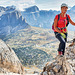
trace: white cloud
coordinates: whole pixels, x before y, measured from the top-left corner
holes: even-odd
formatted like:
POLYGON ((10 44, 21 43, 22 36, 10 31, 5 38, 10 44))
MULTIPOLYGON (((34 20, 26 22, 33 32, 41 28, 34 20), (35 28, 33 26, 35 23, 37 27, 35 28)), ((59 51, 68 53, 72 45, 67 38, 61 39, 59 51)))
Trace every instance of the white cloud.
POLYGON ((31 6, 35 4, 35 0, 21 0, 23 1, 20 0, 18 2, 17 0, 16 7, 20 9, 18 10, 23 10, 23 8, 25 8, 31 6))
POLYGON ((63 3, 67 3, 69 7, 71 7, 75 5, 75 0, 41 0, 43 1, 39 0, 3 0, 5 1, 1 0, 0 1, 0 6, 7 6, 14 5, 18 8, 16 9, 23 10, 23 8, 24 8, 34 5, 36 5, 40 8, 38 9, 43 9, 47 10, 54 9, 52 10, 56 9, 54 10, 60 10, 60 5, 63 3))
POLYGON ((6 1, 0 0, 0 6, 6 6, 4 7, 14 5, 18 8, 17 9, 22 10, 24 10, 22 9, 27 7, 35 4, 35 0, 4 0, 6 1))
POLYGON ((49 9, 56 10, 60 10, 60 7, 62 3, 64 3, 68 4, 69 7, 71 7, 75 5, 75 0, 36 0, 37 3, 36 4, 40 9, 51 10, 49 9))

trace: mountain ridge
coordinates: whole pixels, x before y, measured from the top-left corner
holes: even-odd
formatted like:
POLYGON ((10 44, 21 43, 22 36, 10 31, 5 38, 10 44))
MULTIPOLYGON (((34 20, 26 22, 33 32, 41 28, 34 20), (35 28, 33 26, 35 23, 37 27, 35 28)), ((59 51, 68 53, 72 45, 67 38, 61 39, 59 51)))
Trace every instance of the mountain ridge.
POLYGON ((4 8, 6 7, 0 7, 0 38, 2 38, 12 33, 14 33, 18 31, 19 30, 30 27, 30 26, 27 22, 26 24, 26 19, 22 17, 24 16, 22 16, 20 11, 16 10, 16 7, 12 6, 7 6, 9 7, 4 8))
MULTIPOLYGON (((52 10, 40 10, 37 12, 35 11, 34 13, 28 12, 28 13, 25 11, 21 12, 24 18, 25 17, 27 21, 27 23, 28 23, 32 26, 39 27, 43 28, 52 29, 52 26, 55 16, 56 15, 60 13, 60 11, 52 10)), ((68 13, 72 19, 73 20, 75 20, 75 18, 73 17, 75 13, 74 9, 75 11, 74 5, 72 8, 67 11, 67 15, 68 13)), ((74 27, 70 24, 69 24, 68 28, 71 32, 71 30, 74 31, 74 27)), ((34 8, 31 7, 33 10, 34 8)), ((34 6, 33 5, 33 7, 34 7, 34 6)), ((30 6, 29 8, 30 9, 30 6)), ((28 8, 27 8, 27 9, 28 9, 28 8)))
POLYGON ((36 5, 28 8, 25 8, 25 12, 30 13, 31 12, 35 12, 39 11, 39 9, 36 5))

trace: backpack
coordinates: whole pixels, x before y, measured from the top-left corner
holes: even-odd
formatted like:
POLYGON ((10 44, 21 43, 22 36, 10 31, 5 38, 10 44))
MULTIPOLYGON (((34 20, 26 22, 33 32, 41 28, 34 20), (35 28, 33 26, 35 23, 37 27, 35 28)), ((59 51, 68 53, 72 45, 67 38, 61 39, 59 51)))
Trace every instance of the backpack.
MULTIPOLYGON (((69 19, 67 13, 66 16, 67 23, 66 27, 67 27, 69 23, 69 19)), ((52 30, 54 30, 54 21, 52 25, 52 30)), ((58 14, 58 20, 57 20, 58 22, 60 18, 60 14, 58 14)))

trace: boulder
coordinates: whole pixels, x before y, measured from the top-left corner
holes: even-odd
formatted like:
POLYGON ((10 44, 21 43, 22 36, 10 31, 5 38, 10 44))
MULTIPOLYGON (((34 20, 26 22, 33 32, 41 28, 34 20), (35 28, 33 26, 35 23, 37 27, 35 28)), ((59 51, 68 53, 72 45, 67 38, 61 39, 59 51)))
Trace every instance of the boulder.
POLYGON ((5 43, 5 42, 0 39, 0 73, 11 72, 22 74, 24 73, 24 68, 21 63, 17 56, 13 50, 14 49, 12 49, 6 44, 5 43))
POLYGON ((59 55, 55 57, 55 61, 54 61, 50 63, 48 62, 43 69, 42 73, 42 75, 45 75, 43 73, 46 73, 50 75, 75 75, 75 45, 72 46, 67 48, 65 52, 65 55, 62 57, 59 56, 59 55))

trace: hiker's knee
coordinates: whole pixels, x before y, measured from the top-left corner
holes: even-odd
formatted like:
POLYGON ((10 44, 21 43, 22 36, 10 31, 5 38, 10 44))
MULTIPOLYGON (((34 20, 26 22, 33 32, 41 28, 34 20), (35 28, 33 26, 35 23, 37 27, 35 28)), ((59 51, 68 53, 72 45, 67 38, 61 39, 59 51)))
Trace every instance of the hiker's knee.
POLYGON ((65 41, 61 41, 61 42, 64 46, 66 42, 65 41))

